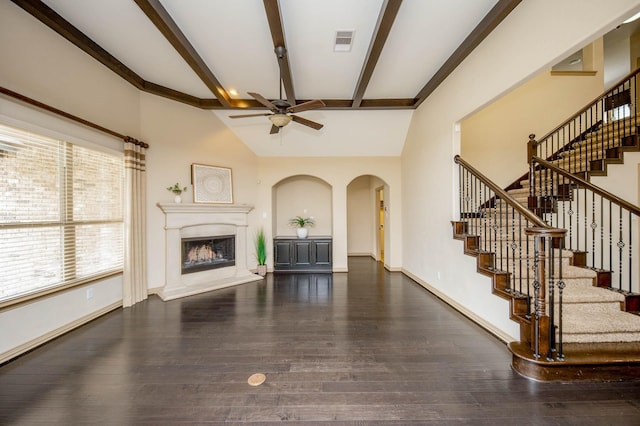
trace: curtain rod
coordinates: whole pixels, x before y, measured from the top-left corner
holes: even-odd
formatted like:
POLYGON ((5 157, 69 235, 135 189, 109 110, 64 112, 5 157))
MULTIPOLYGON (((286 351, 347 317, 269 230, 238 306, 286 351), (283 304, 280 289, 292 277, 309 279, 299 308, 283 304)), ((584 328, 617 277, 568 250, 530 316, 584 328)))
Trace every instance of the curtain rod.
POLYGON ((124 135, 73 115, 43 103, 0 86, 0 93, 1 93, 26 103, 56 114, 94 129, 110 135, 123 140, 123 141, 133 143, 144 148, 149 148, 149 145, 132 137, 124 135))

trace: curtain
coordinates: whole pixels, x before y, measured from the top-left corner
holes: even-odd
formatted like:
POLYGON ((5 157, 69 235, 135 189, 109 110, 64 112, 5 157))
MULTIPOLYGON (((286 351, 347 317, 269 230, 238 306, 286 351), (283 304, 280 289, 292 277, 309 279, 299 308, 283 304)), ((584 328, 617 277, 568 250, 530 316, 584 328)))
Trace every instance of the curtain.
POLYGON ((146 173, 145 152, 149 145, 126 136, 124 150, 125 174, 125 245, 123 291, 123 307, 129 307, 147 298, 147 255, 145 234, 146 230, 146 173))

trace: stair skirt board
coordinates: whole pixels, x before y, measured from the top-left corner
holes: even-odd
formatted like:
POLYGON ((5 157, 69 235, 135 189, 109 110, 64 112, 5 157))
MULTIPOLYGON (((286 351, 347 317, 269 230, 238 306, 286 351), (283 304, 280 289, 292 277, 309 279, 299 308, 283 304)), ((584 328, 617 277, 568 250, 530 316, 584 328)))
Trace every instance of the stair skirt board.
POLYGON ((531 357, 528 345, 518 342, 510 342, 508 347, 512 354, 512 369, 527 378, 539 381, 611 381, 636 380, 640 377, 640 342, 631 343, 583 344, 567 344, 564 349, 565 359, 561 361, 547 361, 545 354, 538 358, 531 357))

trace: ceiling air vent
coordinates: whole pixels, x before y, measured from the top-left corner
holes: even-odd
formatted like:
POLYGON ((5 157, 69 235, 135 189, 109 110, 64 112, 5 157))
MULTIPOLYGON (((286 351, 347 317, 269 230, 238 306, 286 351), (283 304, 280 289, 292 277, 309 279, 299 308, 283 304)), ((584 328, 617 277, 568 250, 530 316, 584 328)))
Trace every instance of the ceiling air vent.
POLYGON ((334 52, 347 52, 351 51, 352 44, 354 35, 354 30, 340 30, 336 32, 334 48, 334 52))

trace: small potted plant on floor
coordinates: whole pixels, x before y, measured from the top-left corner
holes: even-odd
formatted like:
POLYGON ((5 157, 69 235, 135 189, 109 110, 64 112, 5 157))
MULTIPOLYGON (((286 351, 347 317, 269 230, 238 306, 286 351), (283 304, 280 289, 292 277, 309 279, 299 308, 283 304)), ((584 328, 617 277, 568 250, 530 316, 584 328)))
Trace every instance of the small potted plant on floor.
POLYGON ((314 219, 312 217, 304 218, 301 216, 297 216, 290 219, 289 222, 290 225, 296 228, 298 238, 306 238, 308 235, 308 231, 307 226, 311 227, 315 225, 314 219))
POLYGON ((255 240, 255 248, 257 263, 257 271, 260 276, 265 276, 267 271, 266 260, 267 255, 266 248, 266 239, 263 228, 261 226, 256 233, 255 240))
POLYGON ((188 187, 181 187, 179 183, 175 183, 174 185, 167 188, 167 190, 173 193, 174 195, 174 202, 177 203, 181 203, 181 194, 182 192, 186 192, 187 188, 188 187))

